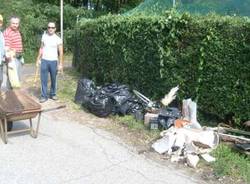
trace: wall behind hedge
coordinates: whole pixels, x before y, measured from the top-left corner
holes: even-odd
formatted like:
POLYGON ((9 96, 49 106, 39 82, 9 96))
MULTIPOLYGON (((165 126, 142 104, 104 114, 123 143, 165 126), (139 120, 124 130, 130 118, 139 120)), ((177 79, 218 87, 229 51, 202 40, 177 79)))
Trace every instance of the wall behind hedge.
POLYGON ((210 15, 205 17, 193 17, 188 14, 179 15, 174 12, 169 12, 162 16, 149 17, 145 16, 133 16, 129 17, 119 16, 106 16, 95 20, 87 21, 83 21, 81 25, 76 28, 74 33, 75 37, 74 63, 78 70, 85 76, 94 79, 99 85, 108 82, 118 82, 130 85, 134 89, 141 91, 144 94, 155 99, 161 99, 173 86, 180 85, 180 90, 178 94, 178 99, 191 98, 198 100, 199 109, 207 112, 216 114, 223 118, 226 115, 234 113, 234 119, 238 122, 250 119, 250 23, 249 19, 243 18, 219 17, 214 15, 210 15))

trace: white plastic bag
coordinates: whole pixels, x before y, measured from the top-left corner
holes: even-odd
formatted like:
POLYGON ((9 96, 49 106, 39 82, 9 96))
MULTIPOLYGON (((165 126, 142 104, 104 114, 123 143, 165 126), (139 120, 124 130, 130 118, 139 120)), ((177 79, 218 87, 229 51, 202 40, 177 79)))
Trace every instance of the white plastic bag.
POLYGON ((17 67, 15 61, 16 60, 13 60, 9 62, 8 65, 8 75, 9 81, 11 85, 12 88, 20 88, 21 86, 21 85, 18 75, 17 67))

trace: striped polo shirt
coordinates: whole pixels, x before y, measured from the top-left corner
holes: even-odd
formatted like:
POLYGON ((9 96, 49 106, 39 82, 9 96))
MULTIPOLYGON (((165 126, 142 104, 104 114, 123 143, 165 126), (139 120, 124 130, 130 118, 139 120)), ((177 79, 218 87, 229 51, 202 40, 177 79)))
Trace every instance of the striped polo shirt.
POLYGON ((20 52, 21 53, 23 51, 22 38, 20 33, 18 29, 17 31, 12 30, 10 27, 6 29, 3 34, 5 39, 5 47, 9 47, 11 49, 15 49, 16 52, 20 52))

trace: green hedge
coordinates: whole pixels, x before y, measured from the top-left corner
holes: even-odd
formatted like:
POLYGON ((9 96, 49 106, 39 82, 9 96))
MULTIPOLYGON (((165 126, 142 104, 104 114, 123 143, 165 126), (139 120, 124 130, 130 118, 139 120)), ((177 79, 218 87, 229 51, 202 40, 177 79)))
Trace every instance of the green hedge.
POLYGON ((222 118, 226 115, 232 114, 236 123, 250 118, 250 20, 246 18, 240 18, 222 17, 211 15, 204 17, 196 17, 185 14, 180 15, 173 12, 169 12, 162 16, 149 17, 141 15, 128 17, 120 16, 106 16, 93 20, 85 20, 76 28, 74 33, 75 37, 74 64, 81 73, 85 76, 94 79, 99 85, 108 82, 118 82, 127 84, 154 99, 159 99, 173 87, 179 84, 180 88, 178 95, 178 99, 190 98, 198 100, 199 109, 205 112, 216 114, 222 118))

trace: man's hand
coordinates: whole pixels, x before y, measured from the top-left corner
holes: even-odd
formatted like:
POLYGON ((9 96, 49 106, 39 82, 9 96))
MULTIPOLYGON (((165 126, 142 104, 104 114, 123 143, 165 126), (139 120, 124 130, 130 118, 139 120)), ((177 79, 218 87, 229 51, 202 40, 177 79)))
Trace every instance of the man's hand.
POLYGON ((37 60, 36 61, 36 67, 39 67, 40 63, 41 65, 41 60, 39 59, 37 60))
POLYGON ((58 71, 62 73, 63 73, 63 65, 60 63, 58 66, 58 71))

